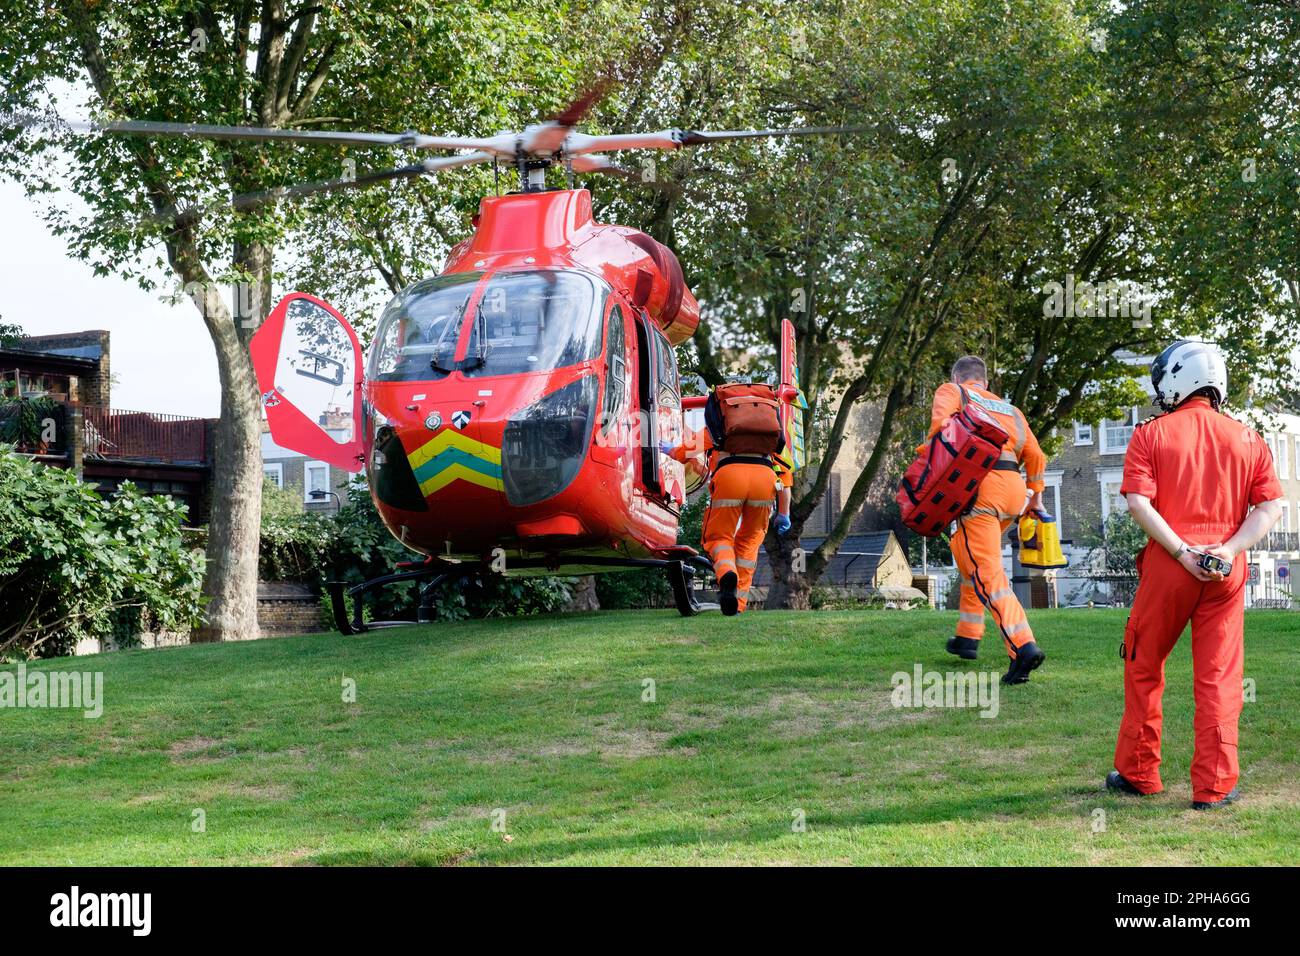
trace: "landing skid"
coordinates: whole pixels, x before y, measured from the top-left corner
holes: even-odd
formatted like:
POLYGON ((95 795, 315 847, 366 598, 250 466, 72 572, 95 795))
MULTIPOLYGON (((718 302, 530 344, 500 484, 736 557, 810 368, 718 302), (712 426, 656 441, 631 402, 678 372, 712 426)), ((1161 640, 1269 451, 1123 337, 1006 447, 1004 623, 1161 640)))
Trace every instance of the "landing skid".
MULTIPOLYGON (((425 602, 432 589, 444 580, 492 572, 486 563, 464 562, 454 564, 434 559, 413 570, 384 575, 350 587, 343 582, 327 582, 336 628, 345 635, 359 634, 370 630, 422 623, 432 619, 432 611, 425 602), (418 580, 427 581, 421 590, 421 604, 416 621, 364 621, 364 595, 393 583, 418 580), (349 619, 346 597, 352 597, 353 610, 349 619)), ((691 584, 696 573, 712 573, 710 563, 700 554, 671 559, 648 559, 588 556, 573 559, 570 565, 636 568, 661 568, 666 570, 678 612, 686 617, 718 608, 717 603, 698 602, 691 584)), ((563 573, 564 563, 557 564, 550 558, 512 559, 513 568, 543 568, 557 574, 563 573)))

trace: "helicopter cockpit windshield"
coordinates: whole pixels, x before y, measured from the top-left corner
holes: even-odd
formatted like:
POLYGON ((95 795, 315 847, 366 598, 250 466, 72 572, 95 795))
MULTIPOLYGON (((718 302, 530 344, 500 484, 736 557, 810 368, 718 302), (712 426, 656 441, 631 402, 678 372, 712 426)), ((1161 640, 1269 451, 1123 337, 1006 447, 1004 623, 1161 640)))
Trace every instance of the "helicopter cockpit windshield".
POLYGON ((567 270, 530 270, 497 273, 489 280, 475 309, 464 367, 467 376, 509 375, 563 368, 594 358, 601 351, 603 306, 609 291, 602 281, 584 272, 567 270))
POLYGON ((442 276, 416 283, 393 299, 383 313, 372 349, 370 379, 378 381, 437 380, 457 370, 468 376, 493 376, 555 370, 594 358, 602 347, 603 306, 610 289, 596 277, 577 270, 531 270, 495 273, 475 296, 482 273, 462 273, 442 276), (464 325, 470 323, 466 357, 457 362, 455 355, 464 325))

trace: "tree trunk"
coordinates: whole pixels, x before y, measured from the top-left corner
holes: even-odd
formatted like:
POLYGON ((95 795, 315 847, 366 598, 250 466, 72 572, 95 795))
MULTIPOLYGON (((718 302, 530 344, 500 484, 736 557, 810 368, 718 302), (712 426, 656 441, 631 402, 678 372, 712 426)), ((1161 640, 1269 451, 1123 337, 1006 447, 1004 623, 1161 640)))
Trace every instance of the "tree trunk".
POLYGON ((600 609, 600 604, 596 588, 596 581, 594 575, 586 575, 578 578, 574 586, 569 600, 564 609, 565 612, 576 612, 595 611, 600 609))
POLYGON ((258 637, 257 596, 262 484, 260 398, 251 358, 232 321, 226 327, 226 334, 213 334, 222 386, 222 414, 214 430, 212 501, 207 547, 207 566, 203 590, 207 600, 204 625, 193 633, 194 642, 252 639, 258 637))
POLYGON ((769 549, 769 563, 772 573, 772 581, 763 605, 763 610, 809 610, 811 592, 814 581, 805 573, 795 572, 792 568, 794 550, 800 546, 797 535, 792 533, 777 539, 775 551, 769 549))

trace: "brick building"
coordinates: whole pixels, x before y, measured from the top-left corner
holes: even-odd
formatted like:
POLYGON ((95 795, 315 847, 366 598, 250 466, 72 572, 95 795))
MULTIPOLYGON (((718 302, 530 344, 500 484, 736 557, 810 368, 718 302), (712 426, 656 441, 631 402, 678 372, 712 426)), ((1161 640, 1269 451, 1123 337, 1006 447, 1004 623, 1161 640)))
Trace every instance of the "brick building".
POLYGON ((186 505, 188 524, 205 523, 210 508, 211 420, 166 414, 118 409, 111 405, 110 334, 102 329, 78 332, 25 337, 0 351, 0 426, 19 450, 50 466, 68 468, 105 495, 113 493, 124 481, 132 481, 143 493, 169 496, 186 505))
MULTIPOLYGON (((276 445, 268 431, 263 430, 261 440, 264 480, 279 487, 292 489, 299 496, 306 511, 336 512, 342 502, 346 502, 348 485, 353 476, 345 471, 322 461, 312 460, 302 454, 276 445)), ((325 430, 333 437, 343 439, 351 434, 351 422, 329 421, 325 430)))

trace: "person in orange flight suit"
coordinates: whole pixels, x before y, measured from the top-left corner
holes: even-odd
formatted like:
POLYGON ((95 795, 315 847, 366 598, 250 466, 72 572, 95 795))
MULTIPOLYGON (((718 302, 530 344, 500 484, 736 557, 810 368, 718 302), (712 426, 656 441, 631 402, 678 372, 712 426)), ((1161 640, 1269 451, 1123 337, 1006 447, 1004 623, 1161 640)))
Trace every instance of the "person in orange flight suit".
POLYGON ((1139 583, 1120 651, 1124 659, 1124 709, 1107 789, 1142 796, 1163 790, 1160 775, 1164 663, 1189 622, 1191 629, 1195 703, 1192 807, 1201 811, 1221 807, 1239 799, 1238 724, 1243 699, 1245 561, 1238 558, 1267 534, 1282 514, 1281 491, 1269 449, 1255 431, 1218 411, 1227 389, 1226 367, 1218 350, 1208 343, 1180 341, 1166 349, 1151 366, 1157 404, 1167 412, 1136 427, 1127 450, 1121 489, 1133 517, 1150 538, 1138 559, 1139 583), (1232 564, 1229 572, 1205 567, 1205 553, 1232 564))
POLYGON ((986 364, 977 356, 964 356, 953 365, 950 382, 939 387, 934 396, 928 442, 967 401, 975 403, 999 423, 1009 436, 999 460, 981 483, 972 509, 960 517, 949 543, 961 576, 959 615, 955 636, 948 640, 947 651, 965 659, 975 660, 985 627, 984 612, 987 608, 1002 637, 1011 661, 1003 683, 1024 683, 1044 659, 1024 610, 1013 591, 1003 569, 1001 548, 1002 534, 1027 508, 1042 509, 1046 459, 1022 412, 988 389, 986 364), (1023 463, 1028 477, 1020 474, 1023 463))
POLYGON ((776 456, 738 455, 716 449, 706 426, 691 434, 682 445, 669 451, 671 457, 708 476, 710 499, 703 521, 702 543, 712 562, 719 587, 719 598, 722 614, 730 616, 743 612, 746 608, 759 552, 771 519, 779 534, 789 530, 790 488, 793 479, 789 467, 776 456))

